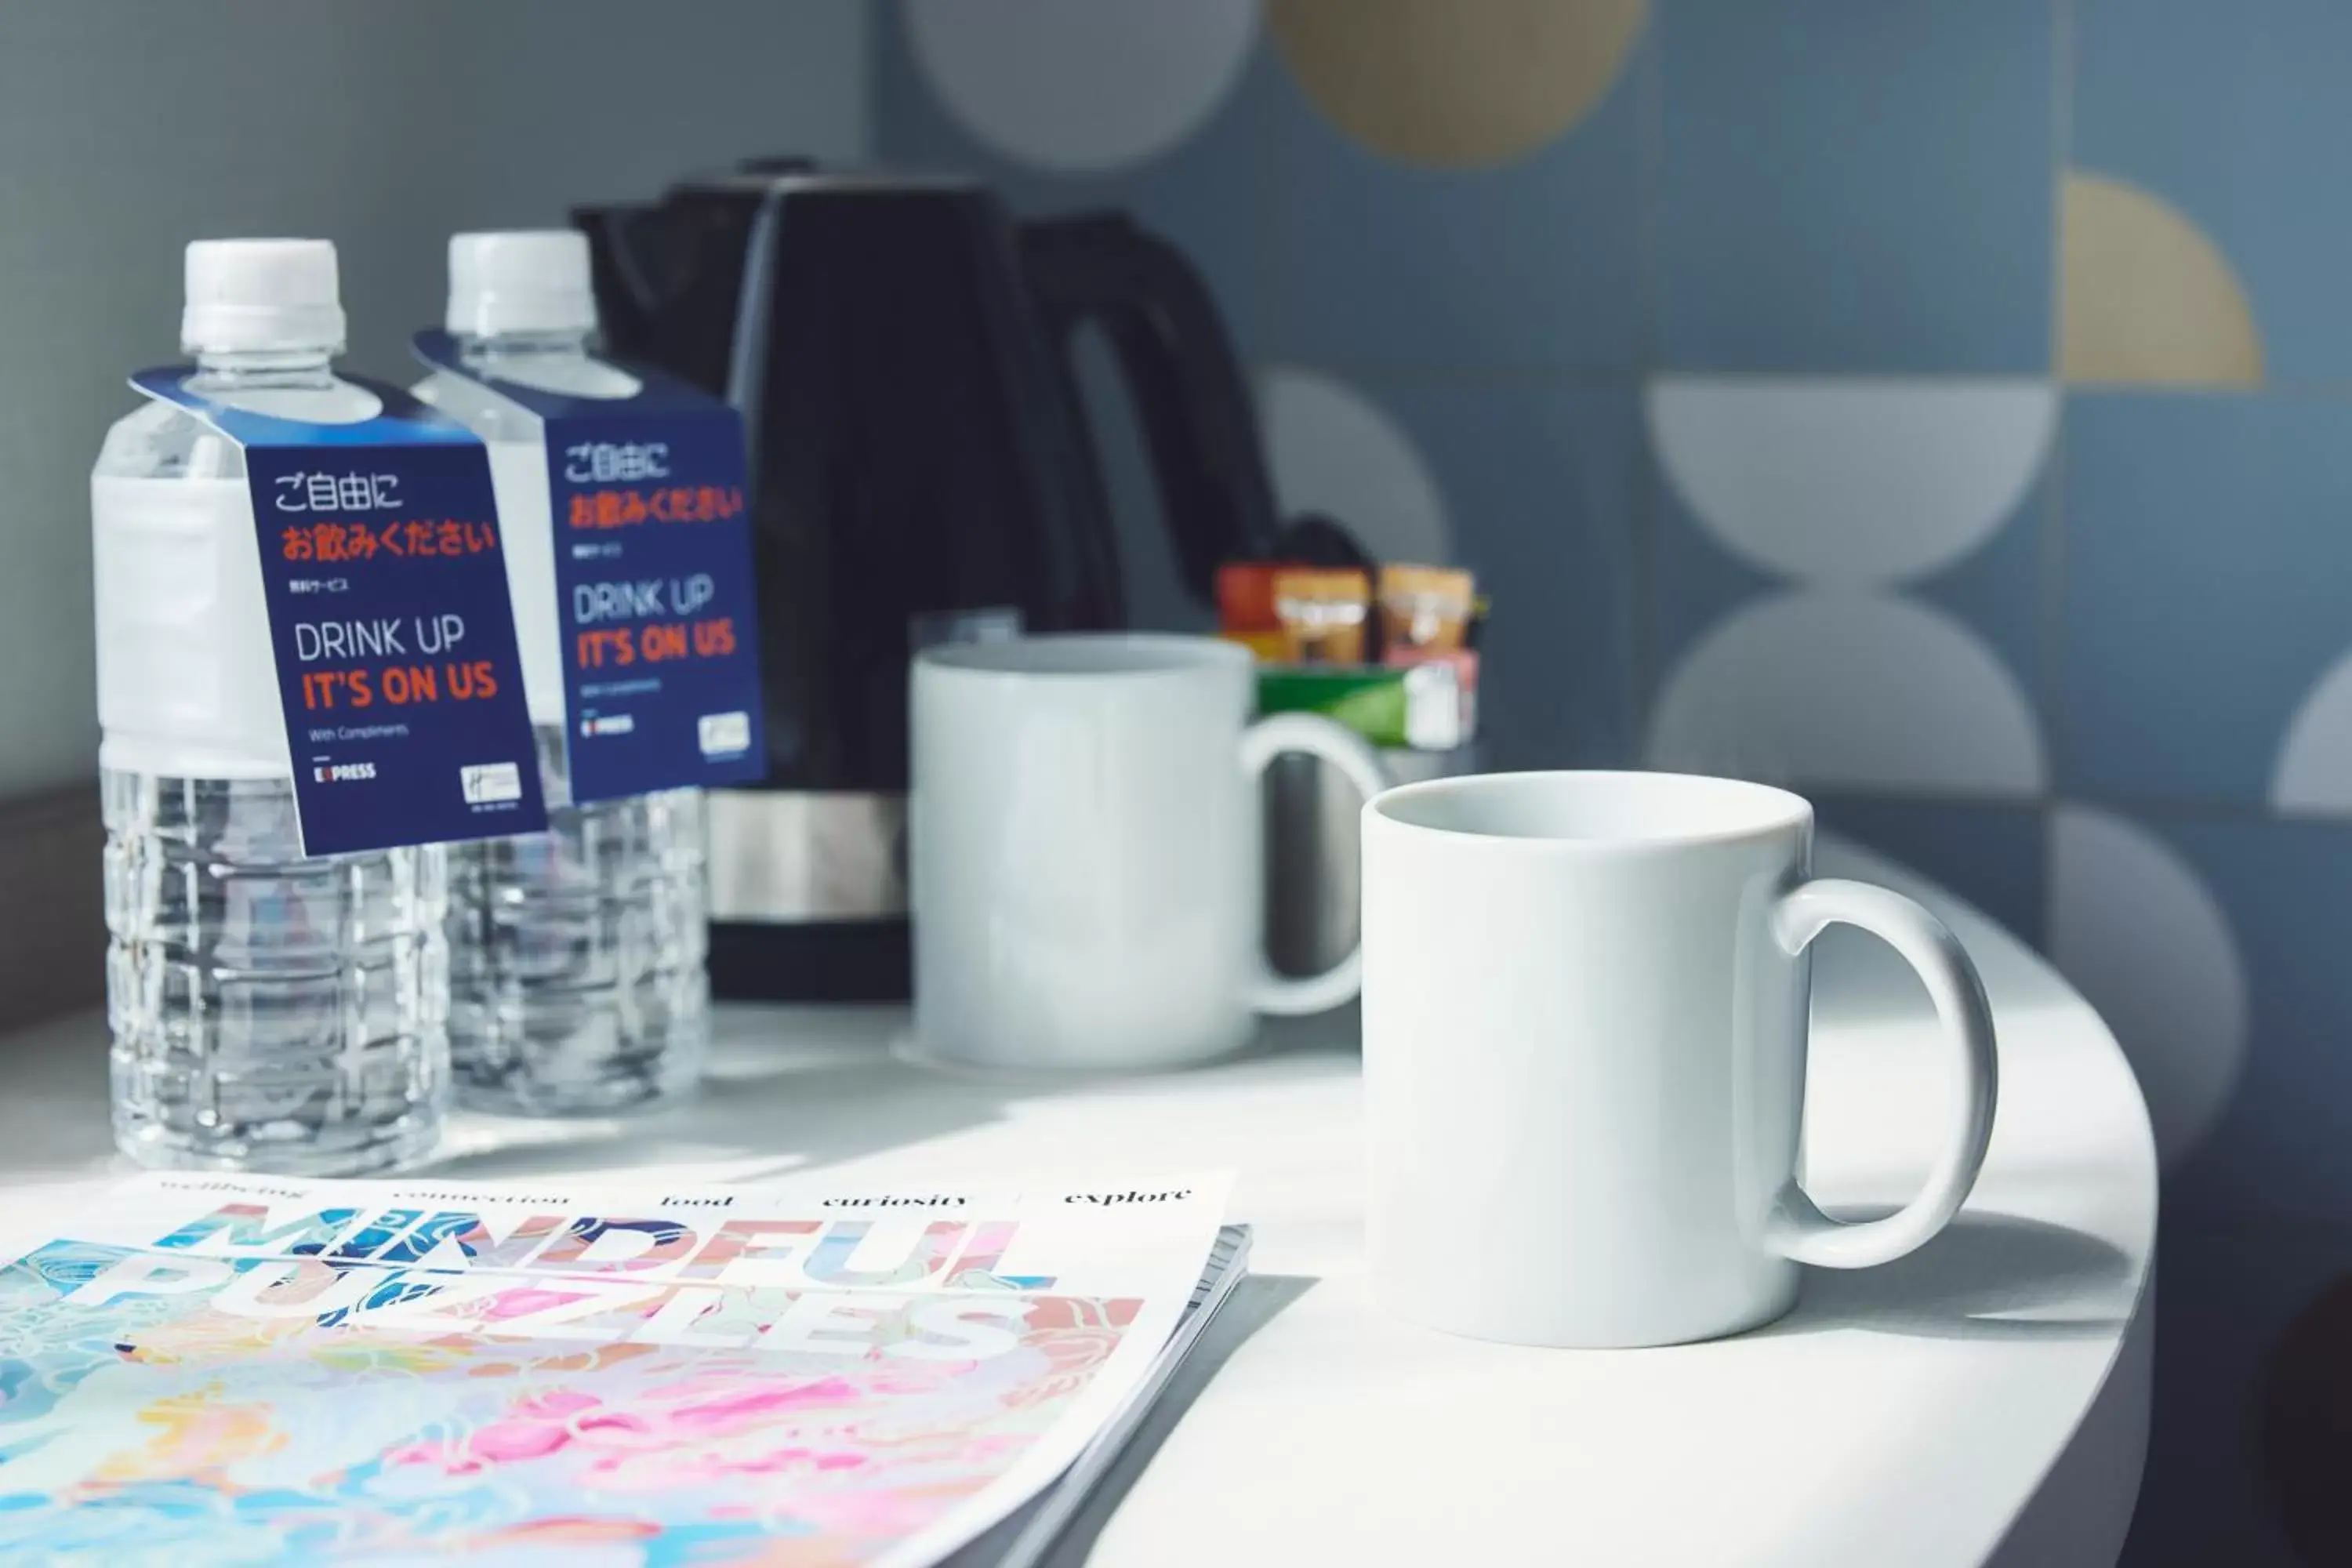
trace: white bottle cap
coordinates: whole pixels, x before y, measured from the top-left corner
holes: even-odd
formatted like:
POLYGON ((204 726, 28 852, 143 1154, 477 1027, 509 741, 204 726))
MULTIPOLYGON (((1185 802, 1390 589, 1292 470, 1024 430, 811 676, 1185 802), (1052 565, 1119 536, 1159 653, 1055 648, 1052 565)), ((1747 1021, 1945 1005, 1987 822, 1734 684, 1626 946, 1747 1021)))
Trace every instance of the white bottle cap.
POLYGON ((345 343, 346 317, 340 304, 336 252, 331 242, 311 238, 199 240, 187 245, 184 264, 184 304, 181 339, 187 351, 238 352, 322 348, 340 353, 345 343))
POLYGON ((452 237, 448 247, 449 286, 445 324, 452 335, 483 337, 516 332, 587 332, 597 326, 586 236, 573 229, 462 233, 452 237))

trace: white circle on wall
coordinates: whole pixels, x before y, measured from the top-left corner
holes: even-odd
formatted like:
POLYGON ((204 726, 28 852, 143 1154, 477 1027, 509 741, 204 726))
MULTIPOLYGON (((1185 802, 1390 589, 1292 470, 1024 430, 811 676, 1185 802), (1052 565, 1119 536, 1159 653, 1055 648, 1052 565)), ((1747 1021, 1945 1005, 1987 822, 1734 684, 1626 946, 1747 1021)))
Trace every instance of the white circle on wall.
POLYGON ((1646 756, 1653 766, 1802 784, 1913 789, 2011 797, 2038 794, 2047 775, 2043 743, 2032 705, 2009 669, 1981 639, 1952 617, 1916 601, 1878 594, 1821 590, 1769 595, 1729 615, 1694 644, 1669 675, 1652 711, 1646 756))
POLYGON ((1284 520, 1309 511, 1322 513, 1340 523, 1378 560, 1440 563, 1451 562, 1451 532, 1439 488, 1410 437, 1381 408, 1335 376, 1292 367, 1275 367, 1258 378, 1259 410, 1277 504, 1284 520))
POLYGON ((1645 405, 1652 440, 1668 480, 1704 529, 1734 552, 1769 571, 1825 586, 1888 584, 1936 571, 1983 543, 2013 515, 2047 459, 2057 421, 2055 389, 2039 381, 1693 375, 1659 378, 1648 386, 1645 405))
POLYGON ((2271 788, 2272 805, 2282 814, 2352 815, 2352 653, 2347 653, 2327 670, 2296 709, 2275 763, 2271 788))
POLYGON ((1174 145, 1207 121, 1237 81, 1257 33, 1256 0, 911 0, 904 11, 910 52, 941 102, 974 136, 1010 158, 1045 169, 1066 172, 1100 171, 1130 164, 1174 145))
POLYGON ((2226 917, 2211 893, 2179 856, 2147 829, 2110 812, 2065 804, 2053 813, 2050 845, 2051 916, 2049 952, 2055 965, 2108 1022, 2141 1084, 2161 1163, 2168 1165, 2201 1143, 2228 1103, 2241 1073, 2249 1033, 2249 995, 2242 961, 2226 917))

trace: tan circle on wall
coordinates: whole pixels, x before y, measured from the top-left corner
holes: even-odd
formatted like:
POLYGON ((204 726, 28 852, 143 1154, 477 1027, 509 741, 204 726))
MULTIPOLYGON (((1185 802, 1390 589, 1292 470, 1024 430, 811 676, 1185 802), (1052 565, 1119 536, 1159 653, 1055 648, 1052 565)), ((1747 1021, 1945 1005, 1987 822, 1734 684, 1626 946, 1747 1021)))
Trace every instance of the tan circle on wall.
POLYGON ((2060 373, 2065 382, 2258 386, 2263 376, 2262 341, 2244 289, 2223 252, 2192 220, 2159 197, 2121 181, 2075 171, 2063 178, 2061 218, 2062 291, 2060 373))
POLYGON ((1647 0, 1267 0, 1266 21, 1283 58, 1309 99, 1340 130, 1377 153, 1403 163, 1445 168, 1486 166, 1523 155, 1552 142, 1591 110, 1609 89, 1646 16, 1647 0))

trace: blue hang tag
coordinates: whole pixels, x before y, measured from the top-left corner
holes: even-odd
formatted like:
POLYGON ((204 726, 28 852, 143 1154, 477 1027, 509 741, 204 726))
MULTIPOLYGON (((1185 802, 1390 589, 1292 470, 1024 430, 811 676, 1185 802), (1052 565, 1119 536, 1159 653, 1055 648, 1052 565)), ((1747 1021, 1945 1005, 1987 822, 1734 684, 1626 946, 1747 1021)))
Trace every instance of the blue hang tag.
POLYGON ((449 333, 421 331, 414 346, 424 363, 478 384, 543 420, 567 722, 565 735, 572 799, 590 802, 675 787, 737 784, 764 777, 766 754, 744 441, 740 415, 725 403, 679 380, 635 365, 619 366, 637 386, 634 395, 606 398, 566 395, 492 375, 464 363, 449 333))
POLYGON ((376 416, 347 424, 315 425, 220 404, 185 387, 191 366, 143 370, 131 380, 140 393, 185 409, 244 450, 281 705, 289 738, 302 852, 318 856, 541 831, 547 823, 524 691, 486 448, 470 432, 394 387, 342 376, 380 400, 376 416))

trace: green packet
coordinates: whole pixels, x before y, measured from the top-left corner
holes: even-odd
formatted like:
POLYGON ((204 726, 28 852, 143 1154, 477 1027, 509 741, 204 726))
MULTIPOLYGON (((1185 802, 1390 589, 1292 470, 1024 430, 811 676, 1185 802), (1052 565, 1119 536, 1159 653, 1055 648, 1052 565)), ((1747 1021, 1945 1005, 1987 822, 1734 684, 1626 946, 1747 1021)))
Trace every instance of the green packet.
POLYGON ((1301 711, 1321 714, 1353 730, 1376 746, 1448 751, 1468 740, 1458 670, 1447 663, 1434 662, 1404 667, 1361 665, 1260 665, 1258 671, 1258 705, 1261 715, 1301 711))

